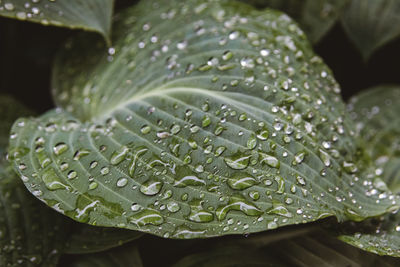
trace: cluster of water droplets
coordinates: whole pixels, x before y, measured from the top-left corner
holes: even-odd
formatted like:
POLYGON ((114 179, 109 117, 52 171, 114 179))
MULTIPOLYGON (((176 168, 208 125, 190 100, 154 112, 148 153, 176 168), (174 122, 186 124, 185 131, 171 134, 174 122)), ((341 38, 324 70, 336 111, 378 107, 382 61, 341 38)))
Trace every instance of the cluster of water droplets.
MULTIPOLYGON (((28 0, 23 3, 16 3, 12 1, 5 1, 0 2, 0 11, 6 14, 10 13, 20 20, 33 19, 39 20, 41 24, 47 25, 51 23, 54 24, 61 24, 56 19, 49 21, 48 18, 44 16, 43 12, 46 12, 49 7, 49 5, 53 5, 56 0, 28 0)), ((63 16, 63 13, 61 10, 57 13, 59 14, 53 14, 60 17, 63 16)))
MULTIPOLYGON (((372 195, 378 202, 390 197, 374 187, 373 179, 361 181, 359 175, 361 167, 352 161, 357 149, 352 142, 352 127, 344 117, 338 86, 320 59, 304 49, 304 33, 285 15, 269 11, 245 17, 235 10, 223 9, 217 4, 209 2, 190 7, 181 2, 178 8, 167 8, 161 4, 160 16, 154 21, 122 16, 122 27, 131 29, 109 49, 105 65, 122 64, 106 73, 109 79, 123 73, 124 79, 113 82, 113 91, 97 82, 104 76, 96 74, 83 90, 68 88, 60 94, 60 101, 66 109, 78 117, 91 118, 93 123, 67 120, 34 124, 35 137, 31 148, 22 145, 10 151, 10 157, 17 162, 20 171, 26 178, 36 196, 43 198, 48 197, 36 185, 36 179, 40 179, 47 189, 54 192, 67 191, 77 196, 70 200, 76 208, 72 211, 62 204, 52 206, 81 221, 114 225, 148 231, 167 237, 188 238, 226 233, 244 233, 266 229, 273 229, 283 225, 312 221, 329 216, 358 220, 362 218, 363 205, 355 199, 367 199, 372 195), (180 31, 165 32, 165 27, 173 23, 181 25, 182 18, 191 18, 180 31), (36 162, 28 164, 26 155, 34 155, 36 162), (265 31, 259 31, 252 19, 260 23, 265 31), (357 194, 350 193, 357 187, 357 194)), ((21 120, 14 130, 12 139, 17 140, 26 123, 21 120)), ((144 4, 149 8, 155 4, 144 4)))

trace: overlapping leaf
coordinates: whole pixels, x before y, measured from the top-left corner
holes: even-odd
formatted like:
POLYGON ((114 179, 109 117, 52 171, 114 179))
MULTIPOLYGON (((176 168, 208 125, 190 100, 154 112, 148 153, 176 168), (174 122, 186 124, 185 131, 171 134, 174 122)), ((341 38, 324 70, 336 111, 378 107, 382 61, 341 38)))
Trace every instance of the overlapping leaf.
POLYGON ((373 177, 358 175, 366 172, 368 161, 355 159, 362 158, 352 136, 354 132, 339 94, 340 90, 330 71, 312 51, 303 33, 289 17, 276 11, 257 11, 246 5, 229 1, 194 1, 145 1, 119 15, 113 39, 115 46, 106 52, 101 42, 97 45, 86 38, 68 44, 57 60, 53 83, 55 99, 60 108, 36 119, 21 119, 15 123, 12 132, 10 155, 19 174, 29 178, 25 184, 30 191, 40 191, 38 197, 50 203, 56 203, 59 211, 78 221, 96 225, 127 228, 173 238, 193 238, 262 231, 286 225, 310 222, 329 216, 335 216, 340 220, 360 220, 385 213, 397 206, 395 197, 373 185, 373 177))
MULTIPOLYGON (((377 167, 376 174, 381 176, 382 182, 378 182, 380 186, 385 186, 382 181, 386 182, 388 187, 394 192, 398 194, 400 191, 400 126, 400 86, 380 86, 382 87, 372 88, 362 93, 351 101, 349 108, 357 124, 359 135, 365 141, 368 153, 374 160, 377 167)), ((388 255, 400 257, 400 212, 392 213, 377 219, 364 222, 360 225, 356 225, 356 234, 341 235, 341 239, 362 249, 382 255, 388 255)))
MULTIPOLYGON (((3 160, 4 154, 0 162, 0 266, 56 266, 60 252, 64 245, 65 236, 68 232, 68 223, 63 220, 62 216, 52 210, 36 199, 26 190, 25 186, 6 161, 3 160)), ((10 97, 5 95, 0 95, 0 151, 5 151, 7 145, 6 138, 9 134, 9 130, 14 120, 21 115, 25 116, 30 113, 24 106, 10 97)))
POLYGON ((67 225, 69 224, 60 215, 45 206, 32 196, 25 188, 23 184, 11 169, 7 177, 3 172, 0 178, 0 266, 15 266, 19 265, 24 266, 56 266, 60 252, 64 245, 64 240, 68 230, 67 225))
POLYGON ((265 247, 261 250, 272 258, 279 261, 281 266, 338 266, 366 267, 383 266, 398 266, 400 263, 399 259, 388 257, 382 257, 362 251, 362 250, 352 247, 336 239, 329 234, 317 231, 311 234, 277 242, 265 247))
MULTIPOLYGON (((284 1, 278 0, 255 0, 249 2, 261 7, 267 7, 281 10, 287 13, 295 19, 301 25, 302 29, 306 32, 308 37, 312 43, 316 43, 321 40, 324 36, 333 26, 337 21, 342 12, 348 4, 350 0, 326 0, 322 1, 308 0, 288 0, 284 1)), ((250 1, 242 1, 246 3, 250 1)))
POLYGON ((343 12, 341 21, 344 28, 350 38, 361 52, 365 60, 368 59, 374 51, 400 35, 400 2, 396 0, 352 0, 348 8, 343 12))
POLYGON ((143 234, 140 232, 116 228, 95 227, 85 224, 78 224, 78 223, 74 225, 71 236, 66 243, 66 247, 64 248, 63 252, 67 254, 82 254, 99 252, 103 251, 119 246, 136 239, 140 238, 143 234))
MULTIPOLYGON (((174 265, 174 267, 207 266, 211 267, 224 266, 275 266, 284 267, 311 266, 336 267, 349 266, 353 267, 394 266, 398 266, 400 262, 399 259, 388 257, 382 257, 369 253, 348 245, 336 239, 326 232, 314 227, 314 231, 307 234, 291 238, 284 239, 265 246, 258 246, 258 236, 253 246, 249 246, 248 242, 255 236, 249 238, 243 242, 238 241, 234 245, 230 242, 221 242, 206 250, 192 255, 188 255, 174 265)), ((268 240, 268 233, 266 237, 268 240)))
POLYGON ((7 149, 9 138, 9 133, 12 126, 14 122, 18 117, 27 116, 34 113, 20 103, 10 96, 5 94, 0 94, 0 152, 1 156, 0 160, 0 164, 4 164, 3 162, 5 158, 4 155, 7 149))
POLYGON ((187 256, 172 266, 175 267, 216 267, 220 266, 231 267, 246 267, 250 266, 255 267, 260 267, 279 266, 278 264, 274 263, 265 255, 256 250, 252 247, 247 247, 237 246, 230 244, 228 245, 224 244, 223 246, 215 248, 212 250, 187 256))
POLYGON ((113 0, 35 0, 30 1, 20 0, 5 0, 0 2, 0 16, 4 16, 18 19, 41 23, 45 25, 52 25, 72 28, 76 28, 99 32, 108 40, 110 36, 113 7, 113 0))
POLYGON ((134 246, 130 245, 124 247, 111 250, 105 252, 83 255, 75 257, 66 264, 61 264, 61 266, 70 267, 133 267, 141 267, 143 266, 141 258, 138 249, 134 246))
POLYGON ((316 43, 322 39, 331 29, 335 24, 342 13, 347 7, 350 1, 351 0, 328 0, 322 1, 309 0, 305 1, 303 14, 300 20, 300 24, 304 29, 306 31, 307 35, 312 43, 316 43))

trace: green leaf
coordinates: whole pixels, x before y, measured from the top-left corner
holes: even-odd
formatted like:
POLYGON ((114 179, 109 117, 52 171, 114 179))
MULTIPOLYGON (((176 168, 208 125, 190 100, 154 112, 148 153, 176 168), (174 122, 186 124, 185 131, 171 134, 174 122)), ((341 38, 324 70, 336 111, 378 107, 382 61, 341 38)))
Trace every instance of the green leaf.
POLYGON ((139 238, 144 234, 134 231, 115 228, 96 227, 85 224, 80 224, 76 223, 72 232, 72 234, 68 240, 65 249, 62 251, 67 254, 79 254, 100 252, 119 246, 123 244, 139 238))
POLYGON ((221 266, 228 267, 257 267, 280 266, 275 263, 271 263, 266 255, 264 255, 258 251, 255 251, 254 248, 248 247, 245 248, 240 246, 229 244, 228 245, 224 244, 223 247, 215 247, 211 250, 208 251, 187 256, 172 266, 175 267, 217 267, 221 266))
POLYGON ((343 26, 349 37, 360 51, 364 59, 367 60, 376 50, 396 38, 400 36, 400 2, 396 0, 352 0, 350 6, 343 12, 341 20, 343 26))
POLYGON ((40 23, 44 25, 51 25, 63 27, 83 29, 85 30, 98 32, 104 36, 108 43, 110 42, 111 25, 112 21, 113 5, 113 0, 71 0, 67 1, 59 0, 36 0, 28 2, 24 0, 5 0, 0 2, 0 16, 40 23))
POLYGON ((4 94, 0 94, 0 152, 1 156, 0 160, 0 164, 3 164, 4 159, 3 155, 6 151, 6 147, 8 146, 9 137, 9 133, 12 126, 14 122, 18 117, 27 116, 34 113, 12 97, 8 95, 4 94))
POLYGON ((392 195, 380 199, 368 177, 360 177, 369 162, 360 160, 353 137, 354 129, 346 115, 339 88, 330 71, 312 51, 302 31, 284 14, 272 10, 260 11, 239 3, 193 0, 167 2, 145 1, 119 15, 114 34, 114 47, 106 52, 103 44, 96 45, 86 38, 68 43, 57 59, 53 80, 54 95, 59 108, 35 119, 21 119, 13 125, 10 155, 18 172, 30 178, 25 184, 31 191, 39 190, 44 194, 39 198, 57 201, 61 212, 78 221, 96 225, 126 228, 172 238, 192 238, 256 232, 293 224, 305 223, 334 215, 340 220, 358 220, 379 215, 398 207, 392 195), (17 167, 22 164, 27 167, 22 170, 17 167))
POLYGON ((374 160, 375 166, 380 170, 376 170, 391 190, 396 193, 400 192, 400 174, 399 170, 400 158, 400 120, 399 116, 400 112, 400 86, 392 85, 386 85, 368 89, 350 100, 348 108, 354 121, 356 122, 357 134, 364 143, 368 155, 374 160))
POLYGON ((250 4, 254 5, 259 8, 271 8, 283 11, 295 18, 296 18, 300 17, 302 12, 305 1, 303 0, 289 0, 285 1, 275 0, 239 0, 241 1, 250 4))
MULTIPOLYGON (((1 155, 0 164, 0 266, 56 266, 59 256, 60 250, 63 248, 69 224, 64 221, 63 217, 39 201, 28 192, 20 179, 1 155)), ((13 122, 18 116, 27 115, 30 113, 23 105, 11 97, 6 95, 0 95, 0 150, 2 154, 6 149, 7 144, 6 137, 8 137, 10 128, 13 122)), ((23 176, 22 179, 28 179, 23 176)))
MULTIPOLYGON (((312 43, 318 43, 329 31, 337 21, 340 15, 349 3, 349 0, 322 0, 317 1, 313 0, 288 0, 284 1, 278 0, 254 0, 249 2, 259 7, 267 7, 277 9, 286 12, 295 19, 306 33, 312 43)), ((250 1, 243 1, 244 2, 248 2, 250 1)))
POLYGON ((307 0, 304 5, 304 9, 303 14, 300 21, 300 24, 307 34, 307 35, 312 43, 318 43, 332 28, 335 25, 343 11, 346 10, 350 0, 325 0, 323 1, 307 0))
MULTIPOLYGON (((366 144, 368 155, 374 160, 377 167, 376 172, 377 177, 375 183, 379 186, 385 186, 383 182, 386 182, 389 189, 398 194, 400 190, 400 120, 399 116, 400 112, 400 86, 381 86, 369 89, 352 99, 349 105, 349 109, 357 123, 357 128, 360 136, 366 144)), ((365 250, 379 254, 400 257, 400 212, 398 211, 392 214, 389 214, 377 219, 364 222, 360 225, 354 225, 355 231, 346 233, 340 236, 340 239, 365 250)))
MULTIPOLYGON (((208 267, 227 266, 278 266, 282 267, 305 266, 318 266, 335 267, 350 266, 354 267, 393 266, 398 266, 400 262, 399 259, 388 257, 381 257, 361 250, 346 244, 338 240, 328 233, 314 226, 314 230, 310 233, 290 238, 286 238, 268 245, 259 246, 260 234, 254 235, 242 240, 226 241, 221 241, 203 251, 190 255, 186 256, 175 264, 173 267, 210 266, 208 267), (251 241, 255 238, 255 242, 251 241)), ((270 233, 260 235, 268 240, 270 233)), ((275 234, 279 234, 280 230, 275 234)))
POLYGON ((58 214, 41 203, 30 194, 15 173, 11 170, 7 176, 3 172, 0 176, 0 266, 56 266, 59 256, 60 251, 64 245, 64 241, 68 232, 68 223, 58 214))
POLYGON ((143 266, 141 258, 138 250, 136 246, 129 245, 124 247, 111 250, 104 252, 92 254, 82 255, 76 257, 70 262, 68 261, 67 265, 62 265, 60 266, 73 267, 128 267, 141 267, 143 266))
POLYGON ((280 266, 335 266, 339 267, 344 266, 364 267, 385 266, 399 266, 400 260, 389 257, 381 257, 364 251, 348 245, 338 240, 328 233, 321 231, 317 231, 311 234, 277 242, 263 248, 261 250, 273 259, 278 259, 280 262, 280 266))

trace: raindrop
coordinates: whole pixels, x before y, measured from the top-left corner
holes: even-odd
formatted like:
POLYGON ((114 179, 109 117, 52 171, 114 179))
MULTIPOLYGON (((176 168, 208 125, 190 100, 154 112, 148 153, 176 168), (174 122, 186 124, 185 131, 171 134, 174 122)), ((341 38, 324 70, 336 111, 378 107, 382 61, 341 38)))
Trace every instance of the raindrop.
POLYGON ((230 40, 234 40, 238 38, 240 35, 241 34, 237 31, 233 31, 229 33, 229 38, 230 40))
POLYGON ((140 227, 147 225, 161 225, 164 221, 164 220, 161 214, 157 211, 153 209, 143 209, 143 210, 130 217, 129 219, 131 223, 136 225, 140 227))
POLYGON ((9 11, 13 11, 15 7, 14 6, 12 3, 5 3, 4 6, 5 9, 9 11))
POLYGON ((278 184, 276 193, 279 194, 283 194, 285 191, 285 181, 281 176, 277 176, 276 175, 275 180, 277 183, 278 184))
POLYGON ((227 165, 228 166, 233 169, 238 170, 246 169, 249 164, 250 155, 245 155, 239 152, 229 157, 224 158, 224 160, 227 165))
POLYGON ((250 149, 254 149, 257 145, 257 140, 255 135, 251 135, 248 140, 247 143, 247 147, 250 149))
POLYGON ((110 160, 111 164, 116 165, 122 162, 126 157, 129 151, 129 148, 125 147, 127 146, 122 146, 122 147, 115 151, 112 155, 110 160))
POLYGON ((246 173, 234 173, 234 175, 230 178, 229 178, 227 182, 229 186, 233 189, 239 190, 243 190, 248 188, 256 184, 257 182, 257 180, 252 176, 246 173))
POLYGON ((151 126, 145 125, 141 127, 141 132, 142 134, 146 134, 150 133, 151 129, 151 126))
POLYGON ((70 179, 75 179, 77 176, 77 172, 72 170, 73 171, 68 172, 67 176, 69 180, 70 179))
POLYGON ((173 213, 174 213, 180 210, 180 207, 178 203, 174 201, 171 201, 167 203, 167 210, 173 213))
POLYGON ((260 163, 265 164, 273 168, 279 168, 280 166, 280 161, 275 157, 274 156, 263 153, 260 153, 261 158, 260 163))
POLYGON ((56 144, 53 148, 54 154, 58 156, 59 155, 60 155, 66 151, 68 150, 68 146, 64 143, 60 143, 56 144))
POLYGON ((344 161, 342 167, 343 165, 344 170, 348 173, 352 174, 357 172, 358 170, 357 166, 354 163, 350 162, 344 161))
POLYGON ((261 129, 263 130, 259 130, 257 133, 257 137, 259 140, 264 141, 268 139, 269 135, 269 131, 266 129, 261 129))
POLYGON ((177 47, 179 50, 182 50, 186 48, 188 44, 189 43, 185 40, 178 42, 177 47))
POLYGON ((216 213, 218 220, 223 220, 226 216, 228 212, 232 210, 239 211, 240 211, 249 216, 258 216, 263 214, 263 212, 256 206, 252 203, 244 199, 245 198, 239 195, 237 195, 230 198, 228 203, 227 205, 223 205, 217 208, 216 213))
POLYGON ((139 211, 142 207, 137 203, 133 203, 131 206, 131 210, 135 212, 135 211, 139 211))
POLYGON ((205 185, 206 184, 205 181, 198 177, 193 175, 187 175, 189 176, 185 176, 180 179, 175 181, 174 186, 178 187, 195 186, 205 185))
POLYGON ((255 67, 255 63, 253 59, 248 57, 245 57, 241 59, 240 63, 243 68, 250 68, 250 69, 255 67))
POLYGON ((150 196, 155 195, 160 192, 161 189, 163 185, 164 184, 160 181, 158 181, 153 179, 149 179, 141 185, 140 190, 144 195, 146 195, 150 196))
POLYGON ((126 186, 128 182, 128 179, 123 177, 121 179, 120 177, 117 181, 117 187, 120 187, 121 188, 126 186))
POLYGON ((109 172, 109 168, 107 167, 103 167, 100 172, 102 175, 107 175, 109 172))

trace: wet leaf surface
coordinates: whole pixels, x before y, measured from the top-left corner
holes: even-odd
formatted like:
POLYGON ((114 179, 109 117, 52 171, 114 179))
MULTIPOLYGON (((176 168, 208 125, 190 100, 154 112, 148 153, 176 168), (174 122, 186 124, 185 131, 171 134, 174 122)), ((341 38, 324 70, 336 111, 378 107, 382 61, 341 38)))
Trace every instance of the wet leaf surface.
POLYGON ((21 119, 15 123, 12 132, 10 156, 18 173, 27 177, 26 187, 51 206, 57 203, 58 211, 78 221, 95 225, 125 228, 147 232, 168 238, 195 238, 264 231, 287 225, 311 222, 334 215, 338 220, 360 220, 385 213, 397 208, 397 198, 372 183, 370 162, 362 156, 362 147, 357 147, 354 137, 355 129, 346 112, 340 96, 340 89, 328 68, 313 52, 304 34, 288 16, 276 11, 258 11, 246 5, 229 1, 216 2, 196 0, 185 2, 144 1, 116 16, 113 39, 114 47, 107 49, 101 41, 94 44, 86 36, 66 45, 56 61, 53 83, 55 101, 60 107, 36 119, 21 119))

